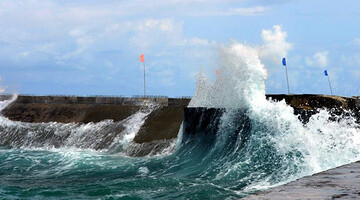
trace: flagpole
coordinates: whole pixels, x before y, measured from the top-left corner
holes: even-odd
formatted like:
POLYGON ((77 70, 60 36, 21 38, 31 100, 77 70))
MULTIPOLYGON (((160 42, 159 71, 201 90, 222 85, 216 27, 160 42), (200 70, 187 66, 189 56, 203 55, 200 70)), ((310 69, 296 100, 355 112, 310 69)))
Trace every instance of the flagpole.
POLYGON ((143 62, 144 76, 144 98, 146 98, 146 82, 145 69, 145 61, 143 62))
POLYGON ((331 95, 333 95, 331 83, 329 77, 329 75, 327 75, 329 85, 331 93, 331 95))
POLYGON ((288 72, 287 65, 285 66, 286 68, 286 75, 287 83, 288 95, 290 95, 289 83, 288 76, 288 72))

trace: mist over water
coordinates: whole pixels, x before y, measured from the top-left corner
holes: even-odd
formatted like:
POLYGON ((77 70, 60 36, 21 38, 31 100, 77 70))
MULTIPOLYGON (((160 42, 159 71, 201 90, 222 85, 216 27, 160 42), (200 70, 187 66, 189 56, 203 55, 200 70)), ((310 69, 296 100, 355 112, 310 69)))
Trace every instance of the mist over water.
MULTIPOLYGON (((221 67, 217 79, 213 83, 201 72, 198 76, 196 92, 186 111, 182 127, 179 127, 178 141, 172 141, 159 152, 143 158, 134 158, 130 156, 144 146, 132 142, 147 116, 158 107, 150 104, 125 120, 118 122, 107 120, 98 123, 80 124, 42 123, 36 124, 15 122, 0 116, 0 162, 0 195, 10 199, 24 198, 33 199, 51 198, 58 199, 108 199, 115 198, 170 199, 236 199, 257 191, 280 185, 304 176, 355 161, 360 159, 360 127, 351 116, 340 116, 333 120, 328 119, 333 116, 324 109, 311 117, 308 123, 304 125, 294 113, 293 108, 282 102, 273 102, 265 99, 265 83, 267 72, 259 57, 259 52, 254 48, 238 43, 234 43, 229 46, 223 47, 221 51, 221 67)), ((2 102, 0 106, 5 105, 11 102, 2 102)))

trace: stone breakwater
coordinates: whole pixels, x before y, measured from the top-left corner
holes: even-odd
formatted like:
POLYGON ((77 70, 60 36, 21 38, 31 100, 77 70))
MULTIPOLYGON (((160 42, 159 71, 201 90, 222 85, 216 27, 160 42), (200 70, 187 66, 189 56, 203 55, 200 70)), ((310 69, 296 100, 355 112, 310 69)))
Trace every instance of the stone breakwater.
MULTIPOLYGON (((81 123, 98 122, 107 119, 118 121, 123 120, 137 112, 146 103, 151 102, 159 106, 159 108, 150 113, 134 139, 135 143, 145 143, 176 138, 183 119, 184 112, 190 100, 189 98, 137 98, 115 97, 87 97, 65 96, 24 96, 20 95, 17 100, 2 111, 2 115, 12 120, 33 123, 49 122, 72 123, 70 122, 81 123)), ((294 113, 299 115, 299 119, 306 123, 312 114, 316 113, 319 108, 329 109, 335 114, 340 115, 347 111, 351 111, 360 123, 360 99, 357 97, 348 97, 317 95, 267 95, 267 98, 275 101, 279 101, 283 100, 294 108, 294 113)), ((0 99, 7 99, 10 97, 3 94, 0 99)))

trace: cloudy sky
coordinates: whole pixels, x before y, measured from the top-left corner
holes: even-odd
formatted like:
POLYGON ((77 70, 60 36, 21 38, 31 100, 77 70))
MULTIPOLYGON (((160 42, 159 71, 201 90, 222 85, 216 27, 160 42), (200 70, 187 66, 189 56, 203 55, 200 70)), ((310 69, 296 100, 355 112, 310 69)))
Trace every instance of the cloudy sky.
POLYGON ((173 96, 172 97, 193 95, 195 88, 194 76, 199 70, 201 66, 209 76, 215 78, 214 72, 219 65, 219 46, 229 44, 234 40, 260 49, 269 75, 266 85, 267 93, 286 93, 285 69, 280 65, 280 59, 286 55, 288 60, 291 93, 330 93, 326 77, 323 74, 324 68, 328 70, 335 94, 349 96, 360 95, 360 4, 353 0, 298 0, 214 0, 210 1, 202 0, 100 0, 0 0, 0 76, 7 92, 18 92, 22 94, 119 95, 129 96, 142 94, 142 66, 139 60, 139 55, 144 52, 147 68, 148 94, 173 96))

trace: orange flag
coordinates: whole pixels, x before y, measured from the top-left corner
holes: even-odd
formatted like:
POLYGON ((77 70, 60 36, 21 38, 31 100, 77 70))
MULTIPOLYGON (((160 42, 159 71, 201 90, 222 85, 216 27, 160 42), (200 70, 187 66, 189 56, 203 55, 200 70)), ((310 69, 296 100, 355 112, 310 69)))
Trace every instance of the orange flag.
POLYGON ((144 63, 144 54, 141 54, 140 57, 140 61, 144 63))

